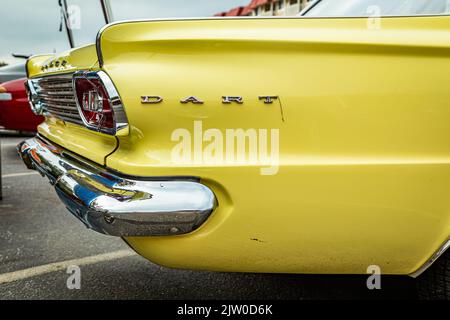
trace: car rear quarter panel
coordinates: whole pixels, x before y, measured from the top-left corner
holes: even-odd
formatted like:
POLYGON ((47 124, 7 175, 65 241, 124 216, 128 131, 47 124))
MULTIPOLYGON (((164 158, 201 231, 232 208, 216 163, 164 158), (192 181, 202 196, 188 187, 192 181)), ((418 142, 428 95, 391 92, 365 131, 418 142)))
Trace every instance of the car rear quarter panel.
POLYGON ((103 31, 99 40, 103 69, 110 75, 122 98, 131 127, 129 136, 119 138, 119 149, 106 159, 108 167, 126 174, 140 176, 197 176, 217 194, 219 206, 206 224, 191 234, 181 236, 125 239, 142 255, 158 263, 173 267, 231 271, 315 273, 365 273, 369 265, 378 265, 385 274, 409 274, 417 270, 448 237, 450 229, 450 125, 450 17, 423 17, 419 18, 383 18, 379 29, 370 29, 367 19, 256 19, 135 22, 110 26, 103 31), (212 166, 195 163, 175 164, 170 154, 175 142, 170 139, 174 130, 181 128, 192 130, 194 120, 202 120, 203 127, 224 130, 231 128, 280 129, 280 167, 276 175, 261 175, 261 163, 218 163, 212 166), (144 105, 139 102, 142 95, 161 95, 165 101, 156 105, 144 105), (222 95, 244 96, 244 105, 222 105, 222 95), (265 105, 257 99, 258 95, 277 95, 281 98, 273 105, 265 105), (205 101, 203 105, 181 104, 180 99, 194 95, 205 101))

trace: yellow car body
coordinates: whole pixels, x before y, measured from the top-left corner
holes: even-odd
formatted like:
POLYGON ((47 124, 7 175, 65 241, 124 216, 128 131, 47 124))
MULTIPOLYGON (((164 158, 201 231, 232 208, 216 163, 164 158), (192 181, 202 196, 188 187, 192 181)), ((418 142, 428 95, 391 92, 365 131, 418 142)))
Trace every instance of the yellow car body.
POLYGON ((365 18, 328 19, 300 18, 244 19, 204 19, 128 22, 109 25, 100 32, 96 44, 51 56, 31 58, 27 64, 29 78, 86 70, 102 70, 109 75, 121 97, 130 126, 115 136, 101 133, 49 116, 39 128, 39 134, 54 143, 97 164, 125 175, 142 177, 195 176, 215 193, 218 205, 206 222, 196 230, 184 235, 145 237, 126 237, 125 241, 143 257, 167 267, 208 270, 248 272, 336 274, 365 274, 369 265, 378 265, 384 274, 410 275, 420 269, 447 240, 450 234, 450 16, 426 17, 382 18, 380 28, 370 29, 365 18), (223 132, 231 128, 279 129, 279 169, 274 175, 263 175, 260 170, 265 164, 258 161, 202 163, 174 163, 171 157, 175 143, 170 135, 180 127, 191 131, 200 119, 204 130, 217 129, 223 132), (242 96, 244 104, 222 104, 222 96, 242 96), (142 104, 142 96, 161 96, 164 100, 158 104, 142 104), (264 95, 279 96, 273 104, 265 104, 258 97, 264 95), (191 95, 203 100, 203 104, 179 103, 191 95), (56 67, 56 61, 66 61, 65 65, 56 67))

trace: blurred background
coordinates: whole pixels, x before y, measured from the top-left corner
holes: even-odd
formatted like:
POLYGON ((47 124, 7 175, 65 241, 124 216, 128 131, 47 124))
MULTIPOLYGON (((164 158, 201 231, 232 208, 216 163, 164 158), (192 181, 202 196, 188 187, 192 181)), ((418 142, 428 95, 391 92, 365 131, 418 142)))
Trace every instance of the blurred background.
MULTIPOLYGON (((21 62, 20 58, 13 57, 12 53, 24 55, 43 53, 60 52, 70 48, 63 19, 64 14, 58 0, 0 0, 0 64, 10 64, 21 62)), ((212 16, 217 13, 228 10, 234 7, 247 5, 249 0, 195 0, 191 1, 179 0, 111 0, 107 3, 111 10, 113 21, 136 19, 172 17, 189 17, 212 16)), ((73 22, 72 32, 75 46, 80 46, 94 42, 97 32, 105 23, 100 0, 66 0, 68 19, 73 22)))

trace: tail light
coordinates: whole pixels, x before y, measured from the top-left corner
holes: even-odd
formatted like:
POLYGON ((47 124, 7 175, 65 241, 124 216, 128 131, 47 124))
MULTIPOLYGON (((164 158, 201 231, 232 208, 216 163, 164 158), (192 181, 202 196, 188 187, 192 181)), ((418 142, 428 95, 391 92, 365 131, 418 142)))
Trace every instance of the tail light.
POLYGON ((105 72, 101 71, 95 72, 86 72, 82 71, 75 73, 73 80, 73 86, 75 93, 76 100, 80 115, 84 123, 89 129, 109 134, 116 134, 121 130, 128 128, 128 121, 119 95, 112 82, 105 72))

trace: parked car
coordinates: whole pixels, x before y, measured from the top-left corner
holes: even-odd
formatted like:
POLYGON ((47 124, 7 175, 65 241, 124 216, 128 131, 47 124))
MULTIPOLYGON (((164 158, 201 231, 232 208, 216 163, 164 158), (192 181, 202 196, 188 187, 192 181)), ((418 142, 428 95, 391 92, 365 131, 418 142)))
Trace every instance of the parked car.
MULTIPOLYGON (((296 18, 227 18, 134 21, 111 24, 100 30, 95 44, 56 55, 32 57, 27 63, 29 96, 35 112, 46 117, 38 129, 39 135, 20 144, 19 151, 27 167, 45 173, 69 211, 88 227, 101 233, 121 237, 142 256, 161 265, 177 268, 246 272, 337 274, 365 274, 370 270, 377 270, 383 274, 419 276, 421 297, 445 298, 450 295, 449 241, 450 229, 450 142, 450 55, 450 18, 446 0, 432 1, 438 5, 430 12, 422 0, 410 1, 409 17, 355 17, 338 6, 334 0, 322 0, 315 5, 334 18, 319 18, 313 9, 296 18)), ((382 8, 389 6, 388 16, 403 15, 405 11, 400 2, 375 1, 382 8)), ((360 12, 370 1, 351 1, 360 12)))
POLYGON ((11 130, 37 132, 37 126, 44 120, 43 116, 36 115, 31 111, 25 87, 26 78, 19 79, 10 81, 0 84, 0 128, 11 130))
POLYGON ((26 77, 25 63, 18 63, 18 64, 3 66, 5 67, 0 67, 0 84, 4 82, 5 82, 21 78, 26 77))

